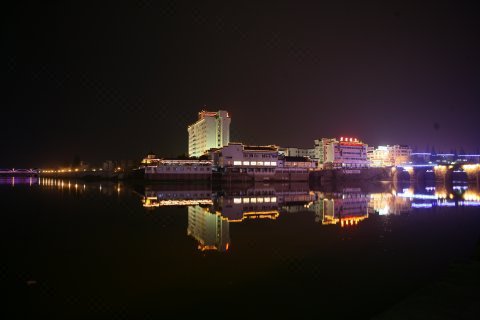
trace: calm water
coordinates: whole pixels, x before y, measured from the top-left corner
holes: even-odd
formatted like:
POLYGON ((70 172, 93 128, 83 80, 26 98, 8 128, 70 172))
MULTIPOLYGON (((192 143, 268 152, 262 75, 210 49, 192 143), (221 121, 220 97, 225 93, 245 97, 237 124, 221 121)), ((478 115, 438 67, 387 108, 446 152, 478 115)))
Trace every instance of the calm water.
POLYGON ((48 179, 24 179, 0 178, 0 189, 2 220, 2 278, 8 289, 7 310, 19 318, 46 315, 51 319, 120 318, 159 318, 164 315, 226 317, 305 317, 312 314, 317 318, 368 318, 383 312, 427 285, 441 278, 452 264, 468 261, 472 256, 480 238, 480 202, 478 186, 441 186, 419 187, 377 184, 312 189, 303 184, 258 185, 251 187, 231 186, 223 190, 214 190, 207 186, 160 185, 154 186, 132 186, 114 183, 89 183, 48 179))

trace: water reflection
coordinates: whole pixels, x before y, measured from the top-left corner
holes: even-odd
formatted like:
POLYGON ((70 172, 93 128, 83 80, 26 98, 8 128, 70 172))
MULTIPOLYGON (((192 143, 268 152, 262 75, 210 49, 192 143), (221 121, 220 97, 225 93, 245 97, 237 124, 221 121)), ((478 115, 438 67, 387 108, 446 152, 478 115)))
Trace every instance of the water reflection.
POLYGON ((44 188, 77 194, 93 192, 108 196, 120 196, 133 193, 139 196, 139 204, 149 211, 161 214, 164 207, 174 206, 187 207, 188 221, 186 229, 187 235, 195 240, 199 251, 228 251, 232 245, 230 234, 231 223, 255 223, 260 220, 271 224, 284 215, 311 214, 311 221, 321 226, 336 226, 342 228, 355 228, 374 216, 396 215, 447 207, 480 206, 480 194, 478 185, 436 185, 426 186, 385 184, 323 189, 313 189, 307 184, 300 183, 292 184, 261 184, 248 187, 234 186, 221 190, 215 189, 208 185, 148 185, 132 186, 119 182, 105 182, 87 183, 80 181, 28 177, 24 178, 16 178, 2 177, 0 184, 15 187, 24 186, 44 188))
POLYGON ((336 225, 340 227, 354 227, 371 216, 379 216, 408 213, 414 210, 437 207, 447 207, 480 205, 478 187, 465 185, 447 187, 443 185, 420 187, 385 184, 376 186, 373 191, 371 187, 365 193, 361 187, 326 191, 310 189, 308 184, 279 184, 265 185, 261 184, 248 188, 234 188, 223 190, 213 190, 208 186, 198 186, 194 188, 186 186, 146 186, 142 198, 142 205, 147 208, 159 208, 172 205, 188 206, 188 219, 187 234, 197 241, 199 250, 227 251, 231 245, 230 232, 230 223, 240 223, 250 220, 276 220, 283 214, 314 213, 312 221, 321 225, 336 225))

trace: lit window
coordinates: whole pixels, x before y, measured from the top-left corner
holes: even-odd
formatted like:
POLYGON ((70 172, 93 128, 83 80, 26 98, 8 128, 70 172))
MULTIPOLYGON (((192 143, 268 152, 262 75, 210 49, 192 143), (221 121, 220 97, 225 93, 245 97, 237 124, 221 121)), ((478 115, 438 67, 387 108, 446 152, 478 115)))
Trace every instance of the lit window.
POLYGON ((257 163, 256 161, 251 161, 251 165, 253 166, 258 164, 257 163))
POLYGON ((256 203, 256 201, 257 203, 256 198, 250 198, 250 202, 252 203, 256 203))
POLYGON ((276 162, 271 162, 271 166, 276 166, 276 162))
POLYGON ((243 161, 243 165, 250 165, 250 162, 248 161, 243 161))
POLYGON ((243 203, 250 203, 250 199, 248 198, 244 198, 243 201, 243 203))
POLYGON ((234 198, 234 203, 237 204, 241 203, 241 198, 234 198))
POLYGON ((259 203, 263 203, 263 198, 257 198, 257 202, 259 203))
POLYGON ((258 162, 257 163, 258 166, 263 166, 263 162, 260 161, 258 162))
POLYGON ((269 197, 265 197, 264 200, 264 202, 270 202, 270 198, 269 197))
POLYGON ((241 165, 241 161, 234 161, 234 166, 238 166, 241 165))
POLYGON ((270 166, 270 162, 264 162, 265 167, 266 166, 270 166))

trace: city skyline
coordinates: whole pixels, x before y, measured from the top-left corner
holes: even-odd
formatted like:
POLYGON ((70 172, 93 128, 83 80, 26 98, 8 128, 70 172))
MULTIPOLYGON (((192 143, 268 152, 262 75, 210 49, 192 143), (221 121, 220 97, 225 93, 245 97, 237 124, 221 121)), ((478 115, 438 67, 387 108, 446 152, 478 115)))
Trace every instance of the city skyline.
POLYGON ((2 113, 1 142, 0 167, 35 167, 58 165, 75 157, 94 163, 110 159, 138 159, 151 150, 171 157, 187 153, 185 124, 194 123, 200 109, 228 110, 233 120, 230 140, 248 144, 310 147, 312 140, 322 137, 355 136, 372 145, 403 144, 425 151, 449 152, 454 149, 477 154, 480 140, 479 119, 480 47, 477 28, 479 21, 475 3, 452 1, 419 4, 415 1, 389 4, 379 1, 371 4, 307 3, 301 6, 292 4, 196 4, 192 6, 175 3, 103 6, 92 8, 78 4, 13 4, 5 10, 2 54, 5 67, 6 96, 2 113))

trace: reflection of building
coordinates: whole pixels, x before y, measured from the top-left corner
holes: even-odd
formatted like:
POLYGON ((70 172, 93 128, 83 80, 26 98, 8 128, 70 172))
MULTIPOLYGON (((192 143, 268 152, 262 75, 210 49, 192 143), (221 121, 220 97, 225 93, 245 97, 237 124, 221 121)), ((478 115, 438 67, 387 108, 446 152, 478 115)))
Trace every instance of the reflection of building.
POLYGON ((341 168, 361 168, 368 167, 367 152, 367 145, 355 138, 347 138, 341 137, 340 140, 323 138, 320 140, 315 140, 315 144, 316 156, 319 160, 319 164, 323 164, 324 167, 341 168))
POLYGON ((405 213, 411 211, 411 202, 409 198, 400 197, 396 197, 389 193, 371 193, 370 196, 369 206, 370 212, 374 212, 380 215, 394 214, 398 214, 405 213))
POLYGON ((318 201, 314 207, 317 216, 316 221, 321 221, 323 225, 334 224, 339 224, 342 226, 349 226, 358 224, 361 221, 368 218, 368 199, 366 195, 362 194, 343 194, 339 195, 333 195, 333 197, 323 199, 318 201))
POLYGON ((371 166, 377 167, 388 166, 394 166, 409 163, 410 161, 411 150, 408 146, 400 145, 395 145, 391 146, 387 145, 388 146, 380 146, 377 148, 369 148, 368 153, 368 157, 371 166))
POLYGON ((190 157, 198 157, 203 155, 208 150, 212 148, 219 148, 228 145, 230 140, 229 131, 231 119, 229 116, 227 111, 220 110, 217 112, 201 111, 198 115, 198 121, 188 127, 189 141, 189 148, 188 152, 190 157))
POLYGON ((147 187, 142 201, 144 207, 155 207, 177 205, 182 205, 186 206, 191 205, 213 205, 212 197, 212 193, 210 189, 189 190, 173 190, 171 189, 157 190, 147 187))
POLYGON ((229 223, 227 219, 218 214, 209 212, 208 208, 197 206, 188 206, 188 221, 187 234, 195 239, 199 242, 198 249, 202 251, 209 250, 225 251, 229 249, 230 238, 229 235, 229 223))
POLYGON ((218 198, 214 209, 218 212, 230 222, 240 222, 246 219, 275 219, 279 216, 278 207, 277 196, 268 194, 260 195, 248 195, 232 197, 228 197, 222 196, 218 198))

